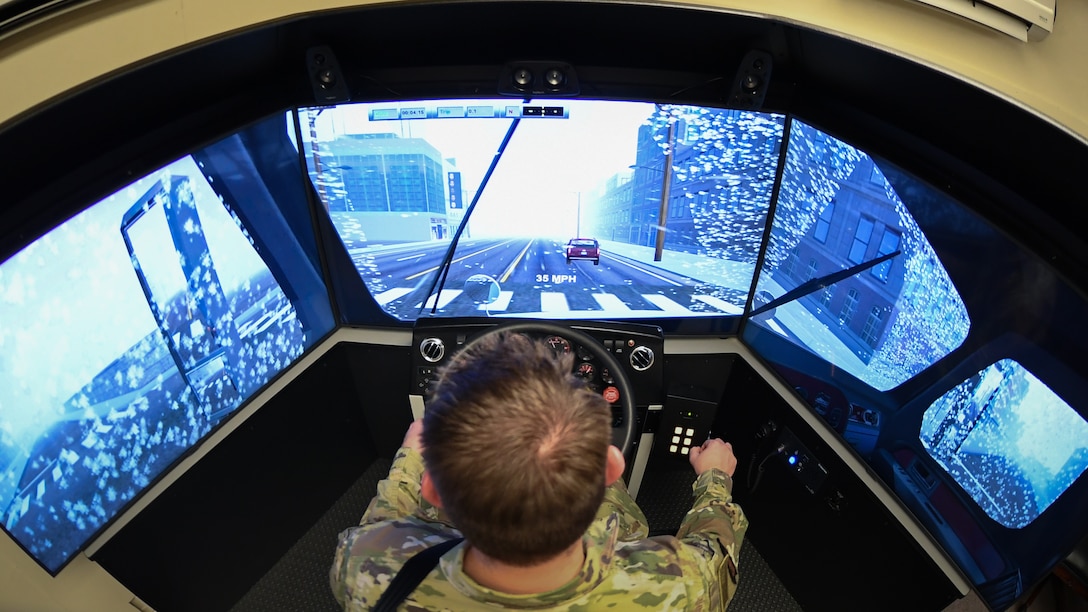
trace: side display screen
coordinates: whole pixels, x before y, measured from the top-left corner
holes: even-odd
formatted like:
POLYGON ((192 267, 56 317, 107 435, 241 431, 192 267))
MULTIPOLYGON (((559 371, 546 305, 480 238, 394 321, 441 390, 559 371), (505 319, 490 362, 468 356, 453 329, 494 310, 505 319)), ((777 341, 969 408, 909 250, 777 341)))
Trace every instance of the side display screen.
POLYGON ((925 411, 919 435, 924 448, 955 480, 990 517, 1005 527, 1017 529, 1025 527, 1043 512, 1088 469, 1088 422, 1029 371, 1012 359, 1003 359, 989 366, 945 393, 925 411))
MULTIPOLYGON (((0 401, 0 524, 45 568, 55 574, 104 527, 171 466, 331 328, 331 316, 324 315, 319 325, 302 313, 329 309, 327 294, 299 296, 288 275, 275 274, 256 248, 260 238, 238 220, 248 202, 235 202, 211 186, 219 182, 191 157, 186 157, 110 195, 46 234, 0 265, 0 401)), ((261 202, 263 216, 272 217, 276 210, 261 202)), ((231 176, 235 184, 260 178, 231 176)))

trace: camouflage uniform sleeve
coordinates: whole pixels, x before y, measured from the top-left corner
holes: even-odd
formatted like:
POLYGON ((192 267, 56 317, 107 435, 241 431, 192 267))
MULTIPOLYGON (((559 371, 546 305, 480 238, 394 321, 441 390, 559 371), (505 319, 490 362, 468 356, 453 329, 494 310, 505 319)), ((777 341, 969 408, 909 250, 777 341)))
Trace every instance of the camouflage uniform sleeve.
POLYGON ((697 551, 702 559, 700 563, 709 581, 717 582, 720 587, 723 609, 735 592, 737 586, 739 551, 748 527, 748 521, 739 505, 733 503, 731 493, 732 479, 721 470, 711 469, 699 476, 693 485, 695 498, 692 509, 685 516, 676 537, 697 551))
POLYGON ((448 518, 442 511, 424 500, 421 495, 421 480, 424 468, 422 455, 418 451, 405 447, 401 447, 395 457, 387 478, 378 483, 376 496, 371 501, 359 524, 366 525, 410 517, 414 517, 427 521, 449 524, 448 518))
POLYGON ((596 516, 595 521, 607 520, 610 515, 615 514, 617 518, 616 530, 620 541, 637 541, 648 537, 648 522, 644 514, 630 495, 621 477, 606 489, 604 498, 596 516))
POLYGON ((406 541, 416 540, 430 544, 449 538, 447 531, 451 525, 444 512, 422 499, 421 482, 424 466, 422 455, 418 451, 402 446, 395 457, 387 478, 378 483, 377 492, 360 520, 359 526, 348 529, 340 533, 329 577, 333 595, 344 610, 363 609, 353 593, 365 592, 368 587, 376 588, 380 594, 399 567, 387 567, 388 560, 374 554, 395 545, 401 549, 406 541), (397 534, 393 541, 388 540, 389 534, 397 534))

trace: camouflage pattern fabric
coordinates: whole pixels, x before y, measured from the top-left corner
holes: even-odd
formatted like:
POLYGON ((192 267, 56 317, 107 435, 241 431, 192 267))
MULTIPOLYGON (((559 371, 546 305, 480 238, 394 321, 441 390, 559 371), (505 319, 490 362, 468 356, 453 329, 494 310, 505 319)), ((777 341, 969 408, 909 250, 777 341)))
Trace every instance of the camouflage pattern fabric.
MULTIPOLYGON (((740 507, 731 502, 731 479, 722 471, 710 470, 699 477, 693 485, 695 499, 676 536, 647 537, 646 519, 620 481, 609 487, 598 515, 583 537, 586 559, 581 573, 560 589, 537 595, 510 595, 481 586, 462 571, 465 541, 443 555, 438 566, 397 609, 404 611, 458 611, 517 609, 586 611, 593 610, 724 610, 736 589, 738 554, 748 523, 740 507)), ((333 593, 346 611, 370 610, 408 558, 432 545, 461 536, 441 510, 427 503, 420 494, 423 457, 413 449, 400 448, 387 478, 379 483, 376 495, 358 525, 341 533, 329 577, 333 593)))

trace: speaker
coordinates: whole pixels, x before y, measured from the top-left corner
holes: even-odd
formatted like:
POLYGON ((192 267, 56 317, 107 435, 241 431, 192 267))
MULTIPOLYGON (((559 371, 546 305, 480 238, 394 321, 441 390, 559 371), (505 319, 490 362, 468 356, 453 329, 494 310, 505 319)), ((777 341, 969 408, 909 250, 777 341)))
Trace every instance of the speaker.
POLYGON ((770 80, 772 68, 772 59, 770 54, 764 51, 752 50, 747 53, 739 66, 733 85, 729 100, 729 105, 734 108, 754 110, 758 109, 762 106, 770 80))
POLYGON ((340 65, 332 51, 328 46, 317 46, 307 50, 307 63, 310 82, 314 93, 315 103, 319 105, 340 103, 350 101, 350 96, 346 82, 340 69, 340 65))
POLYGON ((552 97, 575 96, 580 92, 580 84, 574 68, 568 63, 556 61, 521 61, 507 63, 501 68, 497 87, 499 95, 527 97, 552 97))

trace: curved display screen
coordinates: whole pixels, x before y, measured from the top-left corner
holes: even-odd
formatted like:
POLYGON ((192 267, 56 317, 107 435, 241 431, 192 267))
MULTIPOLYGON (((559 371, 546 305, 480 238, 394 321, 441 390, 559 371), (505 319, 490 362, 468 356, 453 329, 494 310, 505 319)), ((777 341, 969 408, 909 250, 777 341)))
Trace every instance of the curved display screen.
POLYGON ((925 410, 919 436, 924 448, 955 480, 990 517, 1005 527, 1023 528, 1037 518, 1088 468, 1088 422, 1034 375, 1014 360, 1004 359, 989 366, 947 392, 925 410))
MULTIPOLYGON (((55 573, 119 512, 230 414, 333 327, 324 284, 305 285, 282 274, 287 248, 273 261, 259 256, 260 228, 245 228, 239 218, 259 206, 266 229, 278 213, 259 199, 233 200, 241 185, 261 183, 256 173, 217 176, 229 140, 186 157, 114 193, 48 233, 0 265, 0 321, 19 321, 20 326, 0 326, 0 521, 5 529, 47 569, 55 573)), ((306 207, 304 193, 298 192, 290 204, 306 207)))
POLYGON ((312 137, 305 145, 315 186, 370 292, 385 311, 403 321, 420 317, 540 315, 559 319, 729 316, 744 312, 766 224, 784 125, 782 115, 700 107, 576 100, 524 103, 492 100, 359 104, 301 111, 312 137), (448 270, 441 268, 455 234, 457 239, 448 270))
POLYGON ((901 384, 963 343, 970 325, 966 309, 932 247, 874 161, 866 153, 796 120, 775 114, 691 106, 584 100, 523 103, 504 100, 360 103, 300 111, 310 136, 303 145, 318 193, 368 289, 383 310, 399 320, 460 316, 542 316, 559 319, 644 319, 741 316, 751 300, 756 323, 883 391, 901 384))
POLYGON ((963 344, 971 324, 965 305, 928 240, 878 165, 867 153, 801 122, 793 121, 768 248, 759 276, 752 321, 882 391, 898 386, 963 344))

